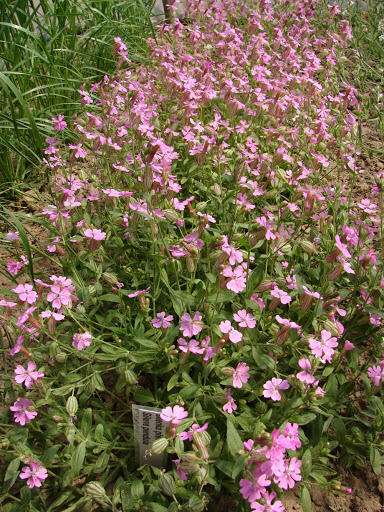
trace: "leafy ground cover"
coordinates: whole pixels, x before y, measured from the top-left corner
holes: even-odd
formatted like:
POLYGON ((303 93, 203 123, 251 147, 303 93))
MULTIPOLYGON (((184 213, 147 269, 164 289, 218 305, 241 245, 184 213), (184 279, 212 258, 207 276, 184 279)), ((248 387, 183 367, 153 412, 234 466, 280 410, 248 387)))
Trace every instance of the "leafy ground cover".
MULTIPOLYGON (((71 124, 68 117, 53 119, 56 136, 49 139, 44 161, 51 176, 49 200, 35 217, 49 235, 45 243, 29 237, 25 225, 10 211, 2 245, 12 256, 5 271, 14 284, 3 290, 1 335, 12 357, 3 374, 4 408, 0 425, 4 480, 2 500, 3 510, 152 510, 156 512, 218 510, 218 497, 240 510, 283 512, 286 492, 298 486, 303 511, 312 510, 309 489, 314 485, 348 495, 353 491, 345 485, 333 463, 364 468, 368 460, 377 476, 381 473, 384 411, 380 385, 384 378, 382 357, 383 251, 383 172, 378 169, 367 177, 359 159, 377 146, 358 147, 363 121, 381 123, 373 111, 381 104, 363 96, 347 79, 348 67, 357 61, 376 86, 380 79, 368 61, 347 48, 353 32, 339 8, 317 2, 227 2, 189 2, 185 20, 162 28, 156 42, 150 38, 151 58, 139 68, 132 68, 123 40, 115 38, 116 71, 81 91, 82 108, 71 124), (158 406, 167 432, 153 444, 152 454, 168 453, 169 464, 164 470, 149 466, 135 467, 131 404, 158 406), (368 195, 354 187, 363 178, 369 185, 368 195)), ((361 30, 361 51, 366 45, 365 32, 361 30)))

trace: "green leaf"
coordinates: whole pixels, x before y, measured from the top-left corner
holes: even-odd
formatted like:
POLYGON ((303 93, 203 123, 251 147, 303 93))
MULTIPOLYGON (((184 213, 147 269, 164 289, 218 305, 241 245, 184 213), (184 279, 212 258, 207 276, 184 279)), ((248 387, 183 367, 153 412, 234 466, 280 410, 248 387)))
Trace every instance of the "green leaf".
POLYGON ((2 491, 5 492, 12 487, 16 480, 18 476, 19 472, 18 470, 20 465, 20 461, 19 458, 14 458, 9 464, 6 471, 2 491))
POLYGON ((233 462, 219 459, 215 461, 215 464, 217 468, 229 477, 232 478, 233 462))
POLYGON ((344 422, 341 418, 340 418, 335 417, 332 423, 332 424, 335 431, 336 437, 338 441, 342 444, 345 443, 346 435, 346 428, 344 422))
POLYGON ((236 428, 230 418, 227 418, 227 445, 230 453, 234 458, 238 458, 238 451, 243 450, 243 444, 241 440, 240 436, 237 431, 236 428))
POLYGON ((72 497, 72 492, 70 491, 65 491, 51 504, 47 511, 47 512, 51 512, 58 507, 62 505, 68 500, 71 495, 72 497))
POLYGON ((62 386, 62 387, 51 390, 51 393, 56 396, 64 396, 69 394, 73 392, 73 386, 62 386))
POLYGON ((90 431, 92 424, 92 408, 88 408, 83 411, 80 429, 83 435, 87 436, 90 431))
POLYGON ((118 295, 111 293, 99 296, 98 300, 99 299, 100 301, 109 302, 120 303, 120 298, 118 295))
POLYGON ((308 448, 304 453, 302 457, 302 460, 301 473, 303 477, 306 477, 310 475, 312 467, 312 456, 310 448, 308 448))
POLYGON ((144 338, 141 338, 135 337, 135 341, 141 345, 147 348, 151 349, 156 352, 157 351, 159 350, 159 346, 158 343, 152 340, 144 338))
POLYGON ((374 446, 370 446, 370 460, 372 467, 373 470, 376 475, 381 475, 381 458, 379 450, 375 447, 374 446))
POLYGON ((158 347, 156 350, 150 349, 143 351, 136 351, 129 354, 129 358, 132 362, 137 363, 143 363, 160 359, 158 357, 159 352, 158 347))
POLYGON ((135 390, 134 397, 135 402, 140 403, 145 403, 154 402, 154 397, 152 393, 148 390, 144 388, 140 389, 135 390))
POLYGON ((293 419, 292 417, 292 422, 296 423, 299 425, 305 425, 313 421, 317 417, 316 414, 315 414, 311 412, 307 412, 294 417, 293 419))
POLYGON ((167 512, 167 508, 157 503, 153 502, 152 502, 148 504, 151 508, 151 511, 154 512, 167 512))
POLYGON ((307 488, 303 485, 301 488, 300 495, 300 500, 303 512, 312 512, 312 504, 310 494, 307 488))
POLYGON ((178 383, 179 375, 177 372, 176 374, 172 375, 172 376, 168 382, 167 387, 167 391, 171 391, 177 384, 178 383))
POLYGON ((247 455, 242 455, 238 457, 234 465, 232 463, 232 473, 231 475, 232 479, 236 479, 236 478, 244 468, 246 463, 247 455))
POLYGON ((87 441, 83 441, 76 447, 75 451, 72 456, 71 461, 71 465, 72 471, 74 475, 78 475, 79 474, 84 462, 86 450, 86 445, 87 441))

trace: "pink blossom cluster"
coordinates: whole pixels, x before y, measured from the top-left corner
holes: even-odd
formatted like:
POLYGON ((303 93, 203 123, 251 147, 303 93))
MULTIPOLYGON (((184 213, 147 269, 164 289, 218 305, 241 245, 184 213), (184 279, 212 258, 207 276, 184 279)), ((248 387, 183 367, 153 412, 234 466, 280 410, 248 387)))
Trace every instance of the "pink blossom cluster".
POLYGON ((244 478, 240 480, 240 491, 243 497, 249 501, 253 510, 262 511, 268 510, 264 508, 264 502, 270 506, 269 510, 274 510, 281 512, 285 510, 280 500, 275 501, 276 495, 275 491, 270 492, 268 489, 273 483, 283 490, 292 489, 298 481, 302 479, 300 471, 301 465, 301 461, 294 457, 290 458, 286 456, 286 451, 299 449, 301 444, 298 434, 298 424, 287 423, 283 432, 280 430, 274 430, 271 434, 271 442, 266 445, 262 445, 258 448, 254 440, 250 439, 243 443, 249 458, 248 464, 251 469, 252 479, 244 478), (263 462, 258 461, 264 458, 263 462))

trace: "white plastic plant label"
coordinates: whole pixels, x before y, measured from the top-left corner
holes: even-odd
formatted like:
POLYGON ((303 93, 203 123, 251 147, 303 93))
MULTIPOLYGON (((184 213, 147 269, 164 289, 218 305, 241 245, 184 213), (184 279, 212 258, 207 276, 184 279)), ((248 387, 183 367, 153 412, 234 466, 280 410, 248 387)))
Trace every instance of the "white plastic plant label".
POLYGON ((147 464, 159 467, 165 467, 167 458, 167 452, 157 455, 149 453, 153 442, 157 439, 164 437, 168 424, 162 421, 160 417, 161 409, 133 404, 132 409, 136 461, 139 466, 147 464))

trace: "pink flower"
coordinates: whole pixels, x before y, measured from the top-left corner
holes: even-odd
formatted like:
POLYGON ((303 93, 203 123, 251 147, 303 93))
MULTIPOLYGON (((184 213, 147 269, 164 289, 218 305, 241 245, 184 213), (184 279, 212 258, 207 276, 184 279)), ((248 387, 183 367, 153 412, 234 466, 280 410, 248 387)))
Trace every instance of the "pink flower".
POLYGON ((64 120, 64 116, 61 114, 59 114, 57 119, 56 120, 53 116, 51 119, 51 120, 54 125, 54 129, 57 131, 61 131, 65 129, 67 125, 66 121, 64 120))
POLYGON ((50 291, 47 295, 47 301, 52 303, 52 307, 55 309, 59 309, 63 306, 70 308, 72 304, 72 300, 75 300, 76 298, 73 294, 75 288, 72 284, 72 280, 62 276, 57 277, 53 275, 49 279, 54 283, 50 287, 50 291))
POLYGON ((27 479, 27 484, 29 488, 40 487, 43 481, 48 477, 47 470, 38 462, 30 461, 28 466, 24 466, 19 476, 22 479, 27 479))
POLYGON ((233 269, 229 266, 224 267, 221 273, 222 276, 229 278, 226 284, 226 288, 234 292, 235 293, 239 293, 245 290, 246 286, 246 273, 241 265, 234 267, 233 269))
POLYGON ((203 323, 201 322, 202 318, 199 312, 196 312, 192 320, 191 316, 186 312, 181 318, 181 325, 180 329, 184 336, 191 338, 193 336, 195 336, 202 331, 203 323))
POLYGON ((79 158, 84 158, 87 154, 86 150, 82 148, 82 143, 80 143, 76 145, 68 145, 69 148, 72 149, 76 150, 74 156, 76 159, 79 158))
POLYGON ((230 245, 226 236, 223 236, 223 240, 222 249, 229 257, 229 262, 232 266, 236 264, 236 262, 241 264, 243 260, 243 256, 240 250, 237 249, 230 245))
POLYGON ((46 311, 42 311, 39 316, 42 318, 53 318, 55 319, 53 320, 60 321, 64 320, 65 316, 60 312, 55 312, 48 310, 44 310, 46 311))
POLYGON ((379 387, 382 381, 383 383, 384 381, 384 367, 380 362, 380 365, 370 367, 367 372, 368 376, 373 382, 375 386, 379 387))
POLYGON ((22 336, 19 336, 10 351, 10 355, 13 356, 20 352, 20 350, 24 340, 22 336))
POLYGON ((38 297, 38 295, 33 289, 32 285, 28 284, 18 284, 17 287, 11 290, 12 291, 17 294, 18 294, 18 297, 21 302, 25 302, 25 300, 28 304, 32 304, 35 303, 38 297))
POLYGON ((37 412, 33 410, 28 410, 28 407, 33 403, 23 397, 15 402, 10 408, 11 411, 14 412, 14 419, 15 423, 19 423, 22 427, 23 426, 37 416, 37 412))
POLYGON ((151 320, 152 325, 156 328, 167 328, 170 326, 174 316, 170 315, 166 316, 166 312, 161 312, 156 315, 158 317, 156 318, 151 320))
POLYGON ((322 329, 321 334, 321 341, 317 340, 313 338, 309 338, 308 342, 313 355, 315 355, 323 363, 332 361, 332 358, 335 351, 334 348, 338 346, 337 338, 332 336, 332 334, 324 329, 322 329))
POLYGON ((279 378, 272 378, 271 380, 266 382, 263 387, 264 387, 263 396, 266 398, 270 398, 274 401, 280 401, 282 397, 279 391, 282 390, 287 390, 290 386, 288 380, 283 380, 279 378))
POLYGON ((237 366, 232 376, 233 378, 233 387, 236 388, 242 388, 243 383, 245 383, 249 380, 250 376, 248 372, 249 368, 245 363, 241 362, 237 365, 237 366))
POLYGON ((270 292, 272 296, 279 299, 282 304, 287 304, 291 302, 293 300, 292 299, 288 293, 282 290, 281 290, 275 285, 271 291, 270 292))
POLYGON ((230 320, 225 320, 227 321, 222 321, 219 325, 220 331, 224 334, 228 334, 229 338, 232 343, 239 343, 242 339, 242 333, 239 331, 235 330, 232 326, 230 320))
POLYGON ((7 239, 10 240, 19 240, 19 232, 17 231, 13 232, 8 232, 6 236, 7 239))
POLYGON ((2 306, 8 308, 12 308, 16 306, 17 304, 18 303, 6 301, 2 299, 0 301, 0 306, 2 306))
POLYGON ((227 400, 227 401, 223 406, 223 410, 229 414, 232 414, 237 408, 237 406, 234 400, 231 396, 231 394, 230 389, 228 389, 225 396, 227 400))
POLYGON ((208 423, 206 423, 201 427, 197 424, 193 424, 189 430, 188 432, 183 432, 179 434, 180 439, 184 441, 188 440, 189 441, 193 441, 193 437, 195 432, 200 433, 205 431, 208 427, 208 423))
POLYGON ((150 287, 147 288, 142 290, 138 290, 128 295, 129 298, 133 298, 138 296, 143 295, 149 292, 150 288, 150 287))
POLYGON ((286 449, 295 450, 301 447, 301 442, 298 435, 298 424, 295 424, 297 423, 292 424, 288 422, 285 427, 284 433, 285 441, 285 447, 286 449))
POLYGON ((204 348, 200 348, 199 342, 198 341, 194 339, 190 339, 188 342, 182 338, 177 339, 181 351, 187 353, 189 352, 197 354, 203 354, 204 352, 204 348))
POLYGON ((36 364, 30 360, 27 365, 27 369, 20 365, 16 367, 14 372, 16 376, 15 377, 15 382, 19 384, 25 383, 24 384, 26 388, 30 388, 34 382, 43 377, 44 374, 36 370, 36 364))
POLYGON ((85 332, 81 334, 77 333, 73 335, 73 339, 72 346, 78 349, 79 351, 84 349, 90 345, 92 341, 92 337, 90 333, 86 331, 87 332, 85 332))
POLYGON ((7 271, 13 275, 17 275, 23 266, 23 263, 21 262, 17 262, 12 260, 7 263, 7 271))
POLYGON ((256 302, 261 309, 264 309, 265 307, 264 301, 259 296, 257 293, 254 293, 249 299, 255 302, 256 302))
POLYGON ((84 236, 88 238, 90 238, 97 241, 101 241, 105 239, 106 237, 106 233, 98 229, 91 229, 87 228, 89 229, 84 230, 84 236))
POLYGON ((244 309, 239 311, 233 315, 234 320, 238 323, 240 327, 244 327, 253 328, 256 326, 256 322, 253 315, 250 314, 244 309))
POLYGON ((292 458, 292 459, 284 461, 284 471, 278 475, 274 476, 274 482, 282 489, 288 490, 288 488, 292 489, 295 485, 297 481, 301 481, 302 477, 301 478, 300 470, 302 462, 295 457, 292 458))
POLYGON ((253 481, 245 479, 240 479, 240 492, 245 500, 246 499, 250 502, 260 499, 263 495, 265 490, 272 482, 268 479, 265 473, 261 471, 262 470, 258 468, 253 471, 253 481))
POLYGON ((355 347, 355 345, 351 342, 349 340, 345 340, 344 346, 344 350, 347 351, 353 350, 355 347))
POLYGON ((187 479, 187 473, 186 473, 179 467, 180 465, 180 459, 176 459, 172 461, 176 466, 176 470, 178 475, 181 480, 186 481, 187 479))
POLYGON ((169 406, 161 410, 160 418, 165 422, 169 422, 173 425, 176 425, 180 423, 184 419, 188 416, 188 413, 183 407, 176 405, 173 408, 169 406))
POLYGON ((26 310, 18 317, 17 322, 17 326, 20 327, 26 323, 29 317, 37 308, 38 307, 32 306, 26 310))
POLYGON ((312 384, 315 380, 314 376, 308 371, 312 369, 309 359, 303 358, 301 359, 300 359, 298 363, 299 365, 304 371, 297 374, 296 377, 298 380, 307 384, 312 384))
POLYGON ((261 504, 257 502, 251 503, 251 509, 257 512, 285 512, 285 508, 280 500, 278 500, 273 503, 272 502, 277 496, 275 492, 268 493, 267 491, 264 491, 262 497, 265 504, 261 504))

